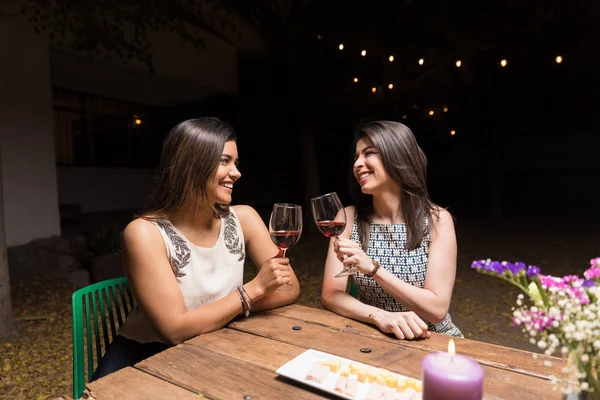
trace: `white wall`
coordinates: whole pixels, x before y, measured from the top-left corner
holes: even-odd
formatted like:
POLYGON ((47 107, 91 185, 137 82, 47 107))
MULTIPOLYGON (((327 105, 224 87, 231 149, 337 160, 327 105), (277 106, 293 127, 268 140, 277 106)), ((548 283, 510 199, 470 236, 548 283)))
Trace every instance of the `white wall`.
POLYGON ((138 210, 146 205, 147 198, 152 188, 154 169, 102 168, 58 167, 58 184, 60 204, 75 204, 80 206, 83 212, 93 212, 119 210, 138 210))
POLYGON ((7 245, 12 246, 26 243, 34 239, 60 234, 54 147, 50 70, 47 41, 40 35, 35 35, 28 24, 3 22, 0 26, 0 136, 5 228, 7 245))

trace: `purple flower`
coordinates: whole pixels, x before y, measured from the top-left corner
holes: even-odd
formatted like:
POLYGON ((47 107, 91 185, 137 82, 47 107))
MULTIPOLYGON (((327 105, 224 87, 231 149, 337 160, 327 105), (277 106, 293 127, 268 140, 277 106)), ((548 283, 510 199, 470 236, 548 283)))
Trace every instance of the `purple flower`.
POLYGON ((596 286, 596 285, 595 281, 591 280, 584 280, 581 285, 583 287, 592 287, 596 286))
POLYGON ((532 265, 531 265, 527 267, 527 271, 526 274, 528 277, 540 275, 540 268, 536 266, 532 265))

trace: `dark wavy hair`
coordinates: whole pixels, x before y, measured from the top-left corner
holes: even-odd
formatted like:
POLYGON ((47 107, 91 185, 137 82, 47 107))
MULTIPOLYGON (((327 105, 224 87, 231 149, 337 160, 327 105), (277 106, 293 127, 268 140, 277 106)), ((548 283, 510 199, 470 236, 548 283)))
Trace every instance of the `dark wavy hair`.
MULTIPOLYGON (((168 219, 172 216, 179 214, 184 208, 194 204, 194 211, 202 201, 207 202, 207 184, 209 179, 213 174, 218 166, 225 143, 231 140, 236 140, 235 131, 230 124, 217 118, 210 117, 186 120, 180 123, 172 129, 164 140, 160 162, 155 173, 155 185, 146 211, 140 215, 144 219, 168 219)), ((229 211, 229 206, 224 204, 209 205, 213 208, 215 217, 225 216, 229 211)))
MULTIPOLYGON (((432 215, 439 215, 438 207, 430 200, 426 185, 426 172, 427 160, 425 154, 418 145, 413 133, 408 127, 400 123, 392 121, 373 121, 360 124, 355 132, 354 150, 358 141, 363 138, 368 138, 379 152, 387 175, 400 185, 402 193, 402 209, 407 231, 407 249, 412 250, 419 247, 431 224, 432 215), (427 218, 429 222, 427 228, 425 222, 427 218)), ((363 193, 352 173, 350 181, 350 193, 356 205, 358 233, 363 250, 367 251, 369 240, 369 227, 372 217, 373 207, 372 196, 363 193)))

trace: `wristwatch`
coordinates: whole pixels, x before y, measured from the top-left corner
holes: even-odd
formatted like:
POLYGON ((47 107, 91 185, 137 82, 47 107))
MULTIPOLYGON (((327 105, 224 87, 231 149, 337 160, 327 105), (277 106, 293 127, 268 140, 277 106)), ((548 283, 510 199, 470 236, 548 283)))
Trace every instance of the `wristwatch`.
POLYGON ((378 270, 381 266, 377 261, 373 260, 371 260, 374 266, 373 270, 369 273, 364 275, 368 277, 373 277, 377 272, 378 270))

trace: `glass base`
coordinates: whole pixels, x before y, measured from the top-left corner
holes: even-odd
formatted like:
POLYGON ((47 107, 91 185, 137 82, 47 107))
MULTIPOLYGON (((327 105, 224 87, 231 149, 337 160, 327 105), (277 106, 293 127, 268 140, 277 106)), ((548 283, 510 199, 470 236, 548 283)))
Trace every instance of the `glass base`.
POLYGON ((357 268, 353 266, 352 266, 348 268, 344 268, 342 271, 335 275, 336 278, 349 276, 353 275, 357 272, 358 272, 357 268))

